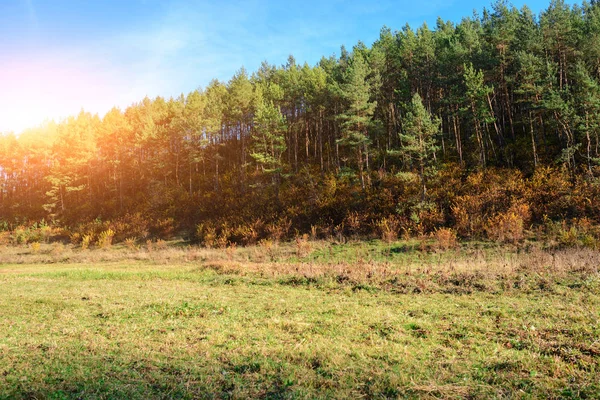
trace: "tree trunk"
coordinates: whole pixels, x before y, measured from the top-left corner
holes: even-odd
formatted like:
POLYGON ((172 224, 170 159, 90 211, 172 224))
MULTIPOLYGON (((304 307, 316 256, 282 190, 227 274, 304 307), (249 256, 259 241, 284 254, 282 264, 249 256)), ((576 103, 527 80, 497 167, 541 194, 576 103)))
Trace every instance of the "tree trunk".
POLYGON ((362 190, 366 190, 365 189, 364 170, 362 152, 362 147, 358 145, 357 150, 357 159, 359 171, 361 186, 362 190))
POLYGON ((536 142, 535 135, 533 120, 533 117, 531 111, 529 113, 530 128, 530 132, 532 144, 533 157, 534 163, 534 169, 536 169, 538 164, 538 159, 536 142))

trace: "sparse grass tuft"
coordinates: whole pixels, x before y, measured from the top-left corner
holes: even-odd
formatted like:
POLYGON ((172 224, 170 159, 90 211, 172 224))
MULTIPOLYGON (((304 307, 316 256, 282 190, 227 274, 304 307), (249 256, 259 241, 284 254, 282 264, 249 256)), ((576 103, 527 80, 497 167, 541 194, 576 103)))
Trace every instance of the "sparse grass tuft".
POLYGON ((127 248, 132 251, 136 251, 140 249, 139 248, 136 243, 137 241, 137 239, 133 237, 131 237, 125 239, 124 243, 127 248))

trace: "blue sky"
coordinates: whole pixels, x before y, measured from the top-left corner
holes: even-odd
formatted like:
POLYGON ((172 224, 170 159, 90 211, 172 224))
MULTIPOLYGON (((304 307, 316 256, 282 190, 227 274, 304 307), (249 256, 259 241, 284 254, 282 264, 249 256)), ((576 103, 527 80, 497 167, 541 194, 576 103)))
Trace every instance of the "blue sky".
MULTIPOLYGON (((321 57, 337 53, 342 43, 350 49, 359 39, 369 45, 378 37, 380 28, 385 25, 397 31, 407 23, 418 28, 424 21, 433 27, 438 16, 446 20, 458 21, 462 18, 491 5, 490 1, 473 0, 367 1, 329 0, 292 2, 265 0, 232 1, 172 0, 0 0, 0 132, 15 131, 40 124, 46 119, 58 119, 78 113, 81 108, 102 115, 113 106, 124 107, 147 96, 176 96, 206 85, 213 77, 226 81, 242 66, 253 72, 264 59, 275 65, 283 65, 290 53, 301 63, 315 64, 321 57)), ((512 1, 518 9, 525 3, 536 13, 548 6, 549 0, 512 1)))

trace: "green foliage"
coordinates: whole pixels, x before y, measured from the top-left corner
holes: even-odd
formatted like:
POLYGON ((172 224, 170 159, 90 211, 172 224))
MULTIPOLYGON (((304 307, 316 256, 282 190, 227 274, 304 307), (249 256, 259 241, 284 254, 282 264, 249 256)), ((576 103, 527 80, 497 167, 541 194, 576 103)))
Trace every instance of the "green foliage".
POLYGON ((275 242, 318 230, 318 236, 359 237, 380 236, 376 221, 396 217, 399 234, 426 235, 442 227, 456 229, 457 235, 520 242, 529 230, 544 225, 544 218, 567 221, 587 217, 595 224, 600 224, 598 177, 600 173, 600 12, 597 2, 572 5, 553 0, 539 18, 526 7, 519 10, 499 0, 490 9, 455 22, 438 19, 435 28, 402 26, 397 32, 384 26, 372 47, 360 42, 349 51, 342 47, 339 56, 323 57, 317 65, 300 65, 291 56, 283 67, 265 63, 253 74, 241 68, 228 82, 211 81, 206 87, 175 98, 145 98, 123 110, 114 108, 101 118, 84 112, 58 123, 49 123, 17 135, 0 135, 0 206, 2 242, 27 243, 72 239, 77 244, 88 234, 95 239, 109 229, 114 231, 114 244, 135 236, 142 241, 180 236, 213 246, 250 243, 270 238, 275 242), (531 215, 520 230, 518 218, 511 221, 509 209, 516 204, 528 205, 531 215), (49 220, 47 228, 31 228, 31 221, 49 220), (252 225, 259 219, 264 227, 252 225))
POLYGON ((287 130, 287 124, 279 109, 271 101, 267 102, 259 95, 254 120, 254 132, 252 136, 253 141, 252 146, 251 155, 254 159, 262 168, 265 173, 274 174, 275 185, 279 185, 279 179, 283 170, 284 165, 282 156, 286 149, 285 134, 287 130))
POLYGON ((402 144, 400 151, 405 157, 409 164, 418 171, 422 189, 422 201, 425 201, 427 178, 435 172, 436 156, 436 151, 440 150, 437 144, 437 137, 440 131, 441 121, 437 118, 432 118, 431 114, 426 110, 418 93, 415 93, 409 106, 403 121, 403 133, 399 133, 402 144))
POLYGON ((370 100, 371 95, 370 90, 370 84, 367 78, 370 72, 368 65, 365 61, 362 54, 356 52, 350 61, 346 71, 345 80, 341 87, 341 96, 347 109, 340 115, 342 136, 337 142, 346 146, 356 153, 357 166, 360 173, 361 187, 365 187, 364 169, 366 156, 368 161, 368 146, 371 142, 369 136, 369 129, 373 125, 371 120, 376 104, 376 102, 370 100))

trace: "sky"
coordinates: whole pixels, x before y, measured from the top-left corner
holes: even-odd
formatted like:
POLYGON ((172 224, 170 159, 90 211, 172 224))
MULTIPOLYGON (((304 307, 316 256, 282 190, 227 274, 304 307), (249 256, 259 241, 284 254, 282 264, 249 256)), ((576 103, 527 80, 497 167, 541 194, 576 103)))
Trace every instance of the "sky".
MULTIPOLYGON (((384 25, 398 31, 407 23, 415 28, 425 23, 434 28, 438 16, 455 22, 491 6, 491 1, 473 0, 377 0, 366 1, 336 0, 275 1, 271 0, 88 0, 0 0, 0 132, 18 132, 53 119, 57 121, 84 110, 102 115, 115 106, 123 108, 146 97, 175 97, 207 85, 214 78, 227 82, 243 65, 249 72, 257 70, 263 60, 278 66, 284 64, 291 53, 299 63, 316 64, 321 57, 339 53, 340 46, 345 45, 349 49, 360 40, 369 46, 378 38, 380 30, 384 25)), ((536 13, 548 7, 549 0, 511 1, 519 9, 525 4, 536 13)))

